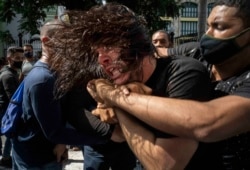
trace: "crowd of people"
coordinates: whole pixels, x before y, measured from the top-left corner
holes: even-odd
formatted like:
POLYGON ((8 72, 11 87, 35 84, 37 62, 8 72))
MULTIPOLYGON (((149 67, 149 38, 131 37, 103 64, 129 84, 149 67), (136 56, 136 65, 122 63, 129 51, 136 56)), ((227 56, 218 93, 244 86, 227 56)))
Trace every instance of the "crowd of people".
MULTIPOLYGON (((7 51, 6 62, 4 57, 3 59, 3 65, 0 72, 0 116, 1 120, 8 106, 8 104, 12 96, 19 85, 19 70, 20 70, 22 66, 23 56, 23 49, 20 47, 9 47, 7 51)), ((6 137, 6 139, 4 143, 3 144, 1 139, 0 141, 0 145, 2 158, 1 157, 0 165, 11 167, 12 163, 11 152, 12 146, 11 148, 11 143, 10 138, 6 137), (4 148, 1 147, 4 145, 4 148)))
MULTIPOLYGON (((248 10, 250 6, 249 1, 228 1, 218 1, 208 17, 208 29, 206 33, 200 40, 200 48, 201 54, 199 59, 206 67, 209 72, 210 76, 212 90, 211 99, 206 102, 196 102, 192 100, 182 100, 159 97, 145 94, 138 94, 139 88, 141 93, 145 93, 145 88, 143 84, 133 83, 118 87, 103 79, 92 81, 89 85, 89 90, 98 102, 104 102, 107 106, 116 108, 116 116, 121 118, 119 122, 122 128, 127 141, 131 141, 131 147, 143 163, 143 151, 136 148, 136 144, 140 143, 134 141, 132 137, 138 138, 138 140, 143 138, 135 128, 131 129, 132 125, 127 123, 129 119, 133 116, 147 124, 163 132, 201 142, 193 157, 195 160, 195 155, 204 144, 206 149, 202 149, 203 153, 209 155, 209 159, 206 159, 202 169, 249 169, 249 144, 248 121, 249 93, 247 89, 247 85, 249 81, 249 60, 247 56, 250 49, 249 44, 249 14, 248 10)), ((169 49, 163 48, 157 48, 158 56, 165 58, 169 49)), ((105 56, 113 59, 110 54, 105 56)), ((174 84, 170 83, 168 85, 172 86, 174 84)), ((168 60, 173 57, 167 57, 168 60)))
POLYGON ((175 46, 167 32, 163 30, 157 30, 150 36, 146 21, 143 16, 138 15, 126 6, 116 3, 95 6, 86 11, 67 11, 55 19, 44 24, 40 31, 42 46, 41 57, 37 61, 33 56, 33 47, 27 43, 23 48, 11 47, 7 50, 7 63, 2 67, 0 77, 0 108, 2 117, 11 97, 19 85, 20 81, 24 81, 24 87, 22 123, 16 135, 5 142, 2 161, 13 160, 8 162, 13 170, 41 170, 58 169, 62 170, 64 161, 68 158, 66 145, 78 146, 83 149, 85 170, 133 170, 148 169, 191 170, 198 169, 243 170, 250 169, 250 135, 249 130, 250 92, 248 88, 250 84, 250 60, 248 56, 250 51, 250 1, 244 0, 217 0, 207 20, 208 27, 206 32, 199 41, 175 46))

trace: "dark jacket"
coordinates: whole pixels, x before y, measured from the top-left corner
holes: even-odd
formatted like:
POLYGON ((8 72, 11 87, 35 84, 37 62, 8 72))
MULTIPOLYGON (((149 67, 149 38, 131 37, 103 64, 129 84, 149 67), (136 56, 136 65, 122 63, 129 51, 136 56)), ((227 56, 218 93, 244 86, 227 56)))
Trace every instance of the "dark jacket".
POLYGON ((19 76, 17 71, 13 69, 6 65, 0 71, 0 108, 3 113, 6 109, 8 105, 10 99, 14 93, 17 88, 19 84, 18 76, 19 76))

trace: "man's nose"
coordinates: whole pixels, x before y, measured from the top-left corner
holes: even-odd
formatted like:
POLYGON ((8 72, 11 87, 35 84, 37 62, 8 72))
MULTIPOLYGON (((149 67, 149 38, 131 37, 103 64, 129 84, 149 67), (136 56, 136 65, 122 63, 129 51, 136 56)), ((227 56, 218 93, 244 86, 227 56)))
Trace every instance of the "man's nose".
POLYGON ((98 57, 98 63, 105 66, 106 65, 110 63, 111 62, 111 58, 108 56, 104 54, 99 54, 98 57))
POLYGON ((211 27, 207 28, 207 29, 205 33, 206 34, 212 36, 213 36, 213 29, 214 28, 211 27))

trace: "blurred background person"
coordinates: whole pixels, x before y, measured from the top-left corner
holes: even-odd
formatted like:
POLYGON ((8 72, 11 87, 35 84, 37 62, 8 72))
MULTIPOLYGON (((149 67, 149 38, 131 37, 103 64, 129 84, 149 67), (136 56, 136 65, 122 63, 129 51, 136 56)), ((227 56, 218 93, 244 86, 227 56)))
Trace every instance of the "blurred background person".
POLYGON ((152 36, 152 44, 156 47, 163 47, 168 48, 173 47, 173 42, 172 42, 169 34, 164 30, 159 30, 155 32, 154 32, 152 36))
MULTIPOLYGON (((23 49, 20 47, 16 47, 12 46, 14 47, 9 47, 7 50, 7 65, 3 66, 0 72, 0 118, 1 120, 7 108, 9 102, 12 96, 18 87, 19 83, 19 73, 22 65, 23 59, 23 49)), ((0 161, 0 165, 2 166, 9 167, 9 169, 12 165, 11 150, 11 143, 9 138, 6 138, 4 145, 2 157, 0 161)), ((0 139, 0 144, 2 147, 2 142, 0 139)), ((4 60, 3 63, 5 63, 4 60)))
POLYGON ((21 82, 23 80, 26 75, 27 75, 32 68, 36 61, 35 57, 33 55, 33 46, 30 44, 26 44, 23 46, 24 56, 25 58, 24 59, 21 70, 20 78, 19 78, 21 82))

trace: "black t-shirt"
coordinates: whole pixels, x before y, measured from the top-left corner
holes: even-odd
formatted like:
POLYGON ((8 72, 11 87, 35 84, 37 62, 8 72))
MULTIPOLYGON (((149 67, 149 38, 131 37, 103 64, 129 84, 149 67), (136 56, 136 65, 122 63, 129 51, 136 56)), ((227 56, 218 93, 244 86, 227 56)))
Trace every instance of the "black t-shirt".
MULTIPOLYGON (((224 167, 223 169, 230 170, 246 170, 250 169, 250 132, 246 133, 244 133, 222 141, 218 142, 216 143, 222 147, 219 148, 219 152, 222 163, 224 167)), ((245 69, 245 70, 238 74, 222 81, 216 82, 214 84, 214 96, 215 98, 228 95, 235 95, 250 98, 250 68, 245 69)))
MULTIPOLYGON (((213 93, 212 88, 211 81, 209 77, 209 73, 204 65, 198 61, 192 58, 189 58, 173 56, 174 57, 164 58, 158 59, 156 68, 154 72, 146 84, 153 89, 154 95, 166 97, 186 99, 192 99, 201 101, 205 101, 211 99, 213 93)), ((219 157, 213 157, 214 153, 219 145, 215 144, 211 144, 199 143, 199 147, 185 169, 188 170, 213 170, 217 167, 219 167, 220 160, 219 157)), ((161 132, 149 127, 155 134, 158 137, 162 138, 175 137, 175 136, 161 132)))
POLYGON ((87 90, 85 86, 81 86, 79 87, 75 87, 69 92, 65 95, 61 101, 62 108, 63 114, 68 123, 74 128, 86 134, 94 136, 98 136, 102 137, 102 139, 107 141, 111 138, 112 133, 114 126, 104 122, 103 122, 97 117, 92 114, 91 111, 92 109, 96 108, 96 104, 95 100, 91 97, 87 90))
MULTIPOLYGON (((216 145, 217 149, 217 153, 213 155, 219 159, 220 159, 220 169, 231 170, 246 170, 250 169, 250 132, 244 133, 230 138, 219 142, 213 143, 210 145, 216 145)), ((235 95, 243 97, 250 98, 250 69, 249 67, 227 79, 222 80, 218 82, 213 82, 213 87, 214 91, 213 94, 213 98, 216 98, 228 95, 235 95)), ((211 65, 206 62, 201 55, 197 59, 203 63, 211 73, 211 65)))
MULTIPOLYGON (((198 147, 202 149, 198 150, 200 154, 196 154, 192 160, 196 160, 190 167, 195 167, 197 161, 205 153, 207 155, 211 155, 207 162, 205 161, 205 166, 201 169, 236 170, 246 170, 250 169, 250 132, 248 133, 244 133, 222 141, 208 144, 200 143, 200 146, 206 145, 206 147, 198 147), (211 167, 212 164, 215 164, 214 168, 211 167)), ((250 68, 246 68, 241 72, 227 79, 218 82, 214 82, 212 86, 214 90, 213 94, 213 98, 216 98, 228 95, 235 95, 250 98, 250 68)), ((190 48, 188 43, 176 48, 169 51, 168 52, 172 54, 180 54, 186 49, 190 48)), ((206 66, 211 75, 211 65, 206 62, 201 55, 198 54, 194 57, 206 66)), ((196 167, 192 169, 197 169, 196 167)), ((199 48, 196 44, 197 48, 199 48)))
POLYGON ((157 60, 157 66, 154 72, 150 78, 145 84, 153 89, 154 95, 174 98, 191 99, 202 101, 210 99, 209 97, 211 94, 211 85, 209 75, 206 68, 202 64, 196 60, 191 58, 175 57, 170 57, 166 58, 161 58, 157 60))
POLYGON ((0 71, 0 114, 4 114, 4 113, 7 108, 9 101, 16 90, 19 84, 18 76, 19 76, 17 71, 10 67, 6 65, 0 71))

